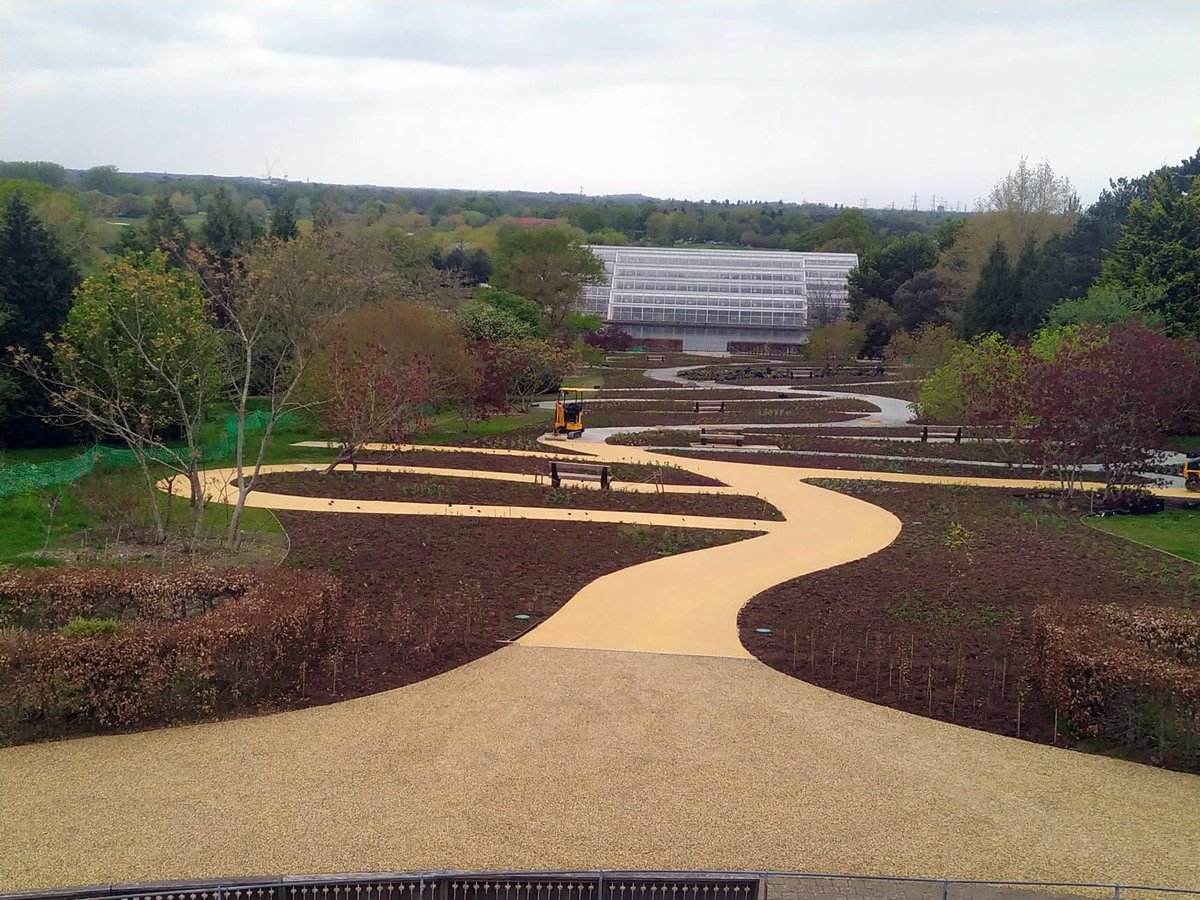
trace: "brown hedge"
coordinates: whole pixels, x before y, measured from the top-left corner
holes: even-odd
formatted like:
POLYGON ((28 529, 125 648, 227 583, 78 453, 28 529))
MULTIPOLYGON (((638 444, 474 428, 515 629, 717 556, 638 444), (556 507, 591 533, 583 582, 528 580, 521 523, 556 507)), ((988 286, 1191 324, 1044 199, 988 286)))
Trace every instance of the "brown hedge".
POLYGON ((260 578, 252 570, 196 568, 167 570, 136 568, 62 568, 0 571, 0 626, 57 628, 74 618, 105 618, 149 620, 180 619, 209 612, 224 600, 240 595, 260 578))
POLYGON ((0 745, 89 733, 192 721, 257 706, 298 687, 330 647, 339 591, 337 581, 327 574, 310 572, 187 569, 178 571, 65 569, 6 576, 0 587, 0 604, 24 603, 24 608, 40 607, 49 623, 123 601, 149 613, 144 620, 126 620, 115 634, 70 638, 57 631, 14 631, 0 638, 0 745), (209 614, 181 619, 161 615, 187 598, 219 596, 227 598, 209 614))
POLYGON ((1031 676, 1067 722, 1082 735, 1145 750, 1160 764, 1200 771, 1200 619, 1194 613, 1155 607, 1125 608, 1110 605, 1090 610, 1047 605, 1037 608, 1031 616, 1031 676))

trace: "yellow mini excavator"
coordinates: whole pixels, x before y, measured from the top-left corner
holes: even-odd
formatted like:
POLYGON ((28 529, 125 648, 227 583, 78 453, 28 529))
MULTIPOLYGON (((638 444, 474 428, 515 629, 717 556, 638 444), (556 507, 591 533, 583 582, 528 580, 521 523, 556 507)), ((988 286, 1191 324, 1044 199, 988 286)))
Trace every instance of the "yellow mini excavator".
POLYGON ((561 388, 555 410, 555 417, 554 434, 564 434, 569 438, 578 438, 584 432, 584 391, 576 388, 561 388))
POLYGON ((1200 492, 1200 457, 1185 459, 1183 470, 1183 475, 1186 489, 1193 492, 1200 492))

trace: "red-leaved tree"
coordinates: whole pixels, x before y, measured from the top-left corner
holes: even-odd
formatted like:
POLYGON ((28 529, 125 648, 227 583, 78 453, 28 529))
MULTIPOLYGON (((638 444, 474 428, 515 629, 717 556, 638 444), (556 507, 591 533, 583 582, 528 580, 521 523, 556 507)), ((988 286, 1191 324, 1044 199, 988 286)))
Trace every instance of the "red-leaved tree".
POLYGON ((318 376, 319 389, 326 397, 318 410, 324 427, 338 442, 337 454, 324 473, 329 474, 340 464, 348 462, 355 466, 357 453, 370 441, 402 443, 425 424, 424 409, 437 398, 438 388, 434 369, 427 357, 419 354, 400 360, 379 343, 354 344, 340 336, 329 348, 318 376))
POLYGON ((588 345, 600 348, 608 352, 624 352, 633 344, 634 339, 632 335, 618 324, 611 323, 600 330, 586 333, 583 339, 588 345))
POLYGON ((1165 336, 1134 321, 1111 326, 1106 332, 1098 327, 1083 327, 1066 334, 1054 355, 1044 359, 1026 350, 1025 390, 1036 415, 1028 436, 1051 452, 1061 466, 1074 471, 1090 460, 1100 461, 1104 470, 1107 496, 1132 483, 1134 474, 1159 461, 1166 434, 1191 430, 1196 424, 1195 388, 1200 381, 1197 350, 1189 342, 1165 336))
POLYGON ((507 394, 507 375, 502 355, 493 343, 486 341, 478 341, 469 348, 469 355, 450 390, 451 399, 466 427, 473 422, 485 421, 492 416, 504 412, 509 406, 507 394))

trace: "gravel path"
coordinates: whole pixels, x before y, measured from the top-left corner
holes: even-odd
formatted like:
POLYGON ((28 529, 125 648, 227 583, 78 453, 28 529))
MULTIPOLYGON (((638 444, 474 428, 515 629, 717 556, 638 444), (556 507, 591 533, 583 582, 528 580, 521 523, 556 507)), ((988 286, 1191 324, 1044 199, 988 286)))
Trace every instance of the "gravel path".
MULTIPOLYGON (((899 527, 893 516, 871 505, 801 483, 806 476, 945 483, 967 479, 770 467, 689 459, 680 464, 775 503, 789 521, 759 524, 766 536, 633 567, 593 583, 519 644, 426 682, 354 701, 273 716, 0 750, 0 887, 320 871, 591 868, 772 869, 1011 879, 1099 881, 1194 886, 1200 882, 1200 777, 1036 745, 912 716, 815 688, 747 659, 734 627, 737 607, 764 583, 843 562, 887 545, 899 527)), ((586 451, 610 460, 653 461, 640 448, 587 444, 586 451)), ((267 505, 329 510, 327 501, 273 497, 267 505)), ((391 504, 369 509, 361 511, 429 513, 429 504, 391 504)), ((745 520, 718 520, 718 527, 747 527, 745 520)), ((988 486, 1030 482, 978 479, 988 486)))
POLYGON ((37 885, 226 875, 434 868, 761 868, 994 878, 1095 880, 1185 886, 1200 883, 1200 778, 1011 740, 909 715, 820 690, 748 660, 514 646, 426 682, 359 700, 269 717, 15 748, 0 752, 0 884, 9 889, 37 885))

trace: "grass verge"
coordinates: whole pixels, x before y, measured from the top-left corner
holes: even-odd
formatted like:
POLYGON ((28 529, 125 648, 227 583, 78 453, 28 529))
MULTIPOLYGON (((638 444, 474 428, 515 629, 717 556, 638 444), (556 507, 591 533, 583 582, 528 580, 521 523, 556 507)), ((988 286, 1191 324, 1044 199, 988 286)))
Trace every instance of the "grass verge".
POLYGON ((1193 562, 1200 563, 1200 512, 1187 510, 1171 509, 1158 514, 1138 516, 1088 517, 1085 521, 1093 528, 1168 552, 1193 562))

